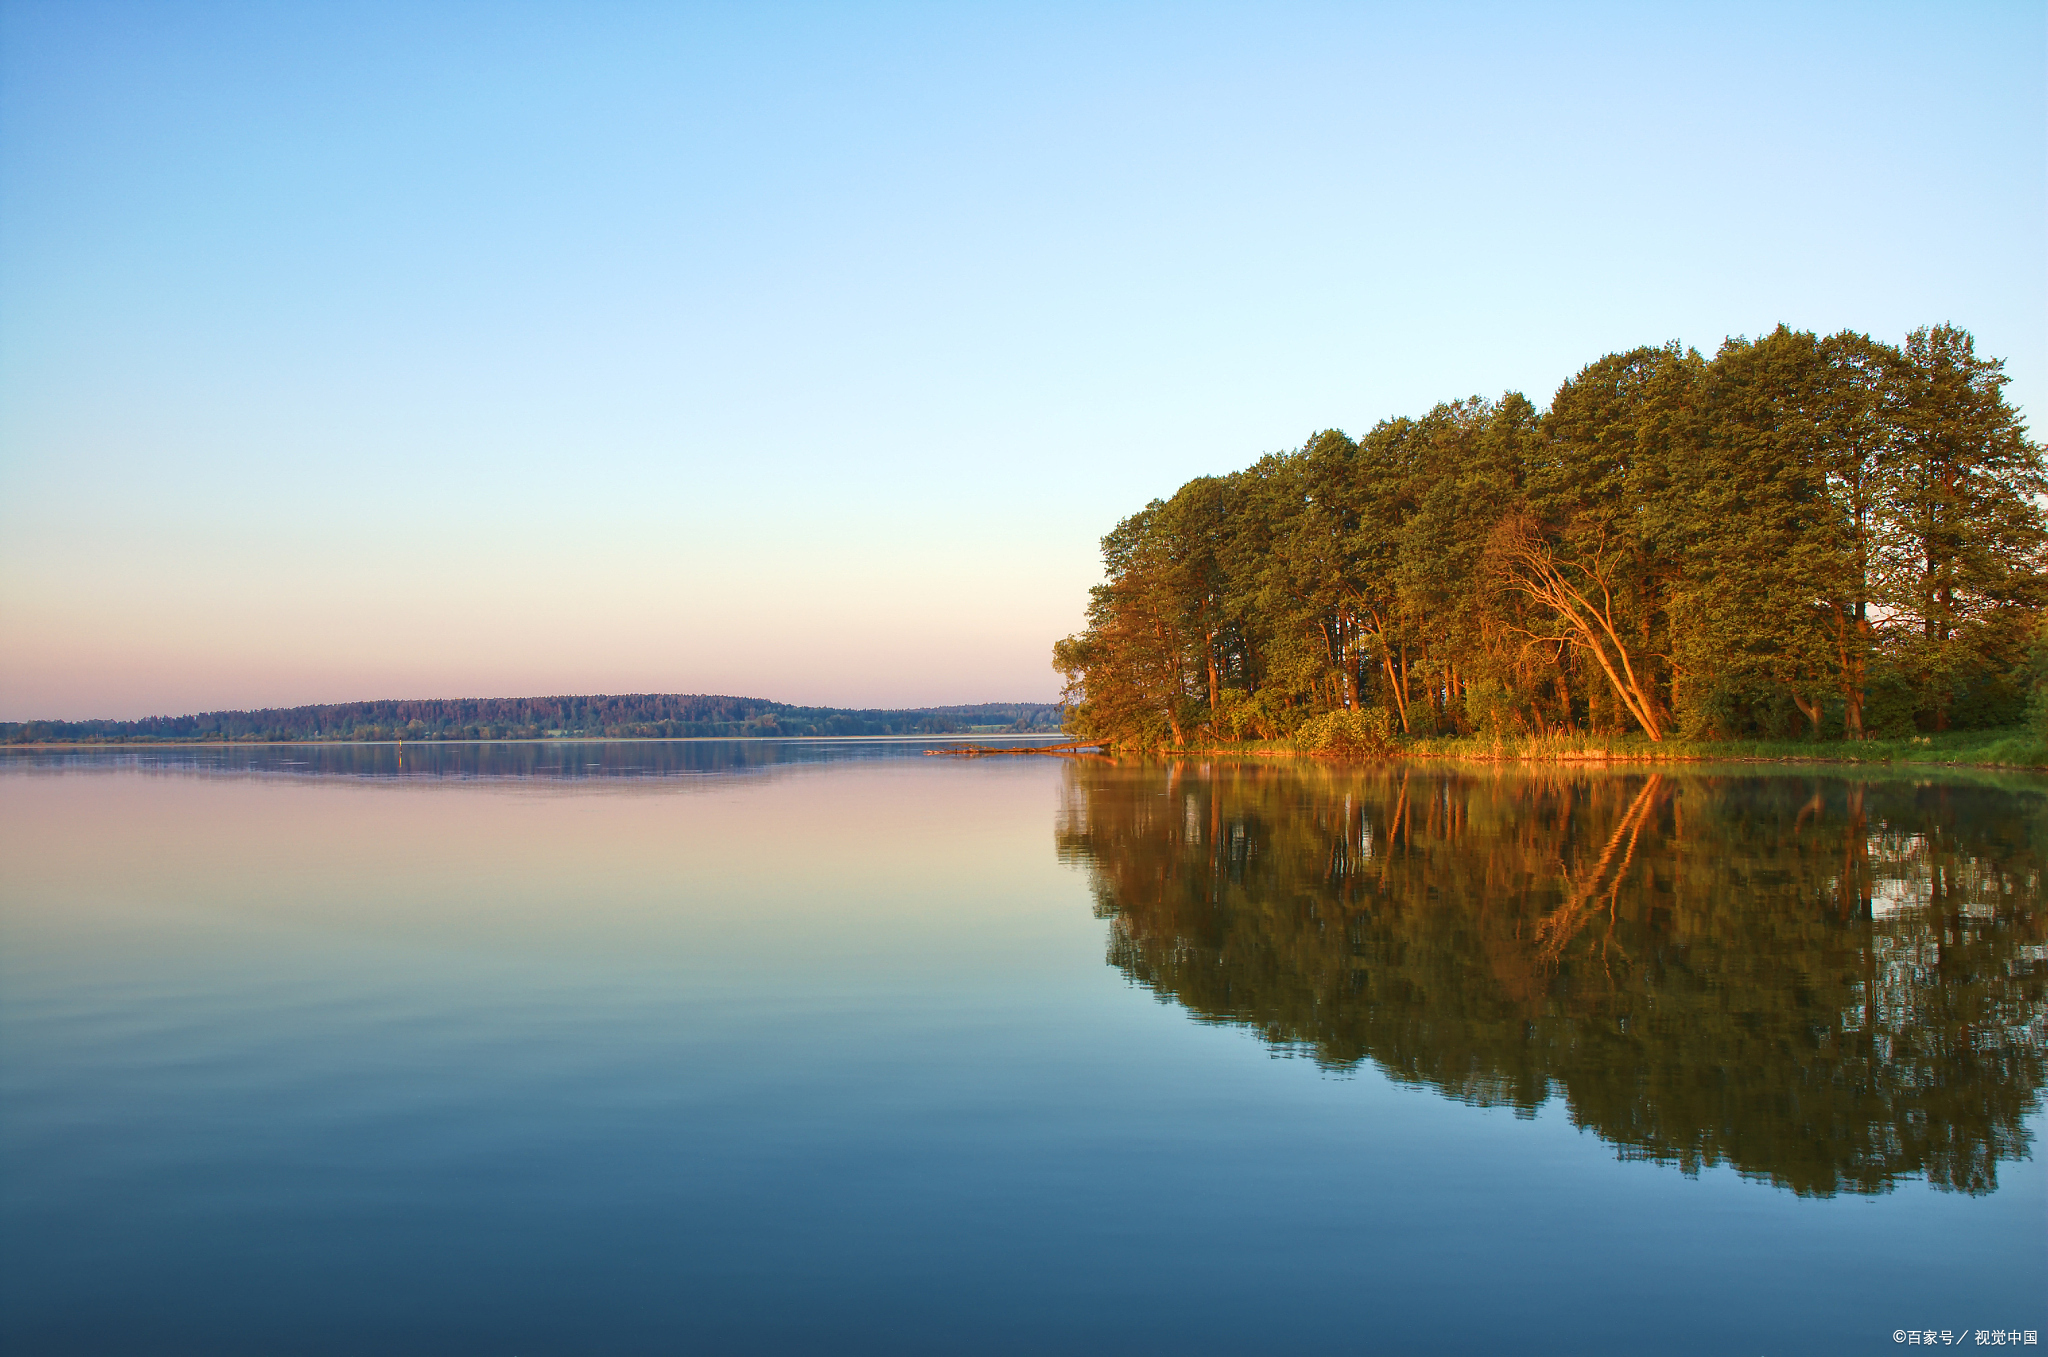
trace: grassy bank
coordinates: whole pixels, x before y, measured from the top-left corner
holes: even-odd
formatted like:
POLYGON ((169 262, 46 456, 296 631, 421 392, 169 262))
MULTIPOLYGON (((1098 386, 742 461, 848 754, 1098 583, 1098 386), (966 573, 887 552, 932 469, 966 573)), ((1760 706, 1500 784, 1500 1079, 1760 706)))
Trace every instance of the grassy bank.
MULTIPOLYGON (((1853 742, 1807 740, 1651 741, 1640 735, 1615 736, 1571 735, 1545 737, 1511 736, 1496 740, 1487 736, 1396 738, 1395 757, 1544 762, 1750 762, 2048 769, 2048 746, 2038 732, 2025 726, 1853 742)), ((1290 741, 1227 742, 1185 752, 1309 756, 1290 741)))

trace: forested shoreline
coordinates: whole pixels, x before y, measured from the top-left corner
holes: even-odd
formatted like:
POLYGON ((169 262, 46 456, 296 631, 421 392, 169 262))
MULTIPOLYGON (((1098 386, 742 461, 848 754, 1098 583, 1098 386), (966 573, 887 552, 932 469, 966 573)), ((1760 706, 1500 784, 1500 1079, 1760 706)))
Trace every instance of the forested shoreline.
POLYGON ((1952 325, 1917 330, 1897 347, 1849 332, 1824 337, 1783 327, 1757 340, 1730 339, 1710 358, 1674 344, 1606 355, 1566 382, 1542 412, 1520 393, 1443 403, 1422 417, 1386 420, 1356 441, 1334 428, 1230 475, 1199 477, 1126 519, 1103 539, 1105 582, 1093 589, 1086 630, 1055 645, 1073 733, 1127 748, 1190 748, 1228 741, 1290 739, 1310 748, 1383 749, 1404 735, 1639 735, 1651 741, 1805 737, 1848 740, 2048 720, 2042 451, 2005 399, 2003 366, 1952 325))
POLYGON ((1006 703, 907 709, 850 709, 797 706, 756 698, 705 695, 635 694, 527 698, 372 701, 254 710, 234 710, 132 720, 0 722, 0 743, 80 742, 87 743, 214 740, 245 741, 361 741, 536 738, 723 738, 956 734, 980 731, 1047 733, 1058 730, 1062 713, 1056 704, 1006 703))

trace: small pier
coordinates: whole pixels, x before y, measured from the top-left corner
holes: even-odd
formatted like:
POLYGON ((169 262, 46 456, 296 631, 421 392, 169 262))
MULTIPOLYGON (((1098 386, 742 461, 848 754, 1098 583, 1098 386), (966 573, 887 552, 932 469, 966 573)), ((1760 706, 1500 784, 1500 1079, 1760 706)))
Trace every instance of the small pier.
POLYGON ((1007 747, 967 746, 927 749, 922 752, 927 756, 974 757, 1025 755, 1065 755, 1102 749, 1102 741, 1080 741, 1048 746, 1011 746, 1007 747))

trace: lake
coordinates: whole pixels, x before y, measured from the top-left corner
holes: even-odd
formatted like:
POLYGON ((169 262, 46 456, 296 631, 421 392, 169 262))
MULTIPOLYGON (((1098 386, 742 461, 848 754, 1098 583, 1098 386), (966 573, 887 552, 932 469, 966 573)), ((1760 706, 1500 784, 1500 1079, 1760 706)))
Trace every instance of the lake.
POLYGON ((553 743, 5 752, 0 773, 0 1350, 18 1354, 1263 1353, 1862 1353, 2048 1328, 2048 1189, 2040 1153, 2048 1040, 2048 780, 1742 767, 1674 771, 922 757, 920 742, 553 743))

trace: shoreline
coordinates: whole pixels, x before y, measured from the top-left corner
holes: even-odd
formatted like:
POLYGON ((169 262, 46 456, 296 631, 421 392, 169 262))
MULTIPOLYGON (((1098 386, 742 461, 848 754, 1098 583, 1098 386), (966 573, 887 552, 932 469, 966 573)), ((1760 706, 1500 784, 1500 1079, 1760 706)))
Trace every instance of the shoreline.
POLYGON ((1261 740, 1145 751, 1157 757, 1293 758, 1342 763, 1429 761, 1498 765, 1519 764, 1565 766, 1728 764, 1910 769, 1970 768, 2048 774, 2048 742, 2026 728, 2004 728, 1868 741, 1667 741, 1653 744, 1638 736, 1529 738, 1499 741, 1473 737, 1422 737, 1396 743, 1384 752, 1300 749, 1280 740, 1261 740))
POLYGON ((493 744, 648 743, 828 742, 833 743, 868 742, 929 742, 935 740, 1045 740, 1070 738, 1058 733, 1017 732, 984 732, 959 734, 687 736, 627 736, 583 735, 395 740, 327 740, 163 739, 19 742, 0 745, 0 750, 108 750, 209 748, 214 749, 282 747, 303 748, 420 748, 493 744))
MULTIPOLYGON (((1468 737, 1422 737, 1380 753, 1300 749, 1285 741, 1250 741, 1186 747, 1117 750, 1102 741, 1078 741, 1069 734, 1002 733, 886 735, 624 736, 585 735, 411 740, 159 740, 41 741, 0 745, 0 751, 55 752, 289 748, 308 749, 421 749, 493 745, 778 743, 943 744, 1016 744, 1003 752, 1145 758, 1299 759, 1327 763, 1443 762, 1489 765, 1575 766, 1727 764, 1794 767, 1972 769, 2048 774, 2048 746, 2027 731, 2007 729, 1860 742, 1665 742, 1659 746, 1633 737, 1572 737, 1554 740, 1489 741, 1468 737)), ((927 747, 928 754, 954 752, 927 747)))
POLYGON ((1657 755, 1574 753, 1547 755, 1508 755, 1403 750, 1381 755, 1344 754, 1316 751, 1248 750, 1217 748, 1151 750, 1149 756, 1170 759, 1197 757, 1296 759, 1346 764, 1429 762, 1546 766, 1673 765, 1738 764, 1765 766, 1813 766, 1855 769, 1874 768, 1973 768, 2048 774, 2048 762, 2036 763, 1957 759, 1834 758, 1822 756, 1713 755, 1709 754, 1657 755))

